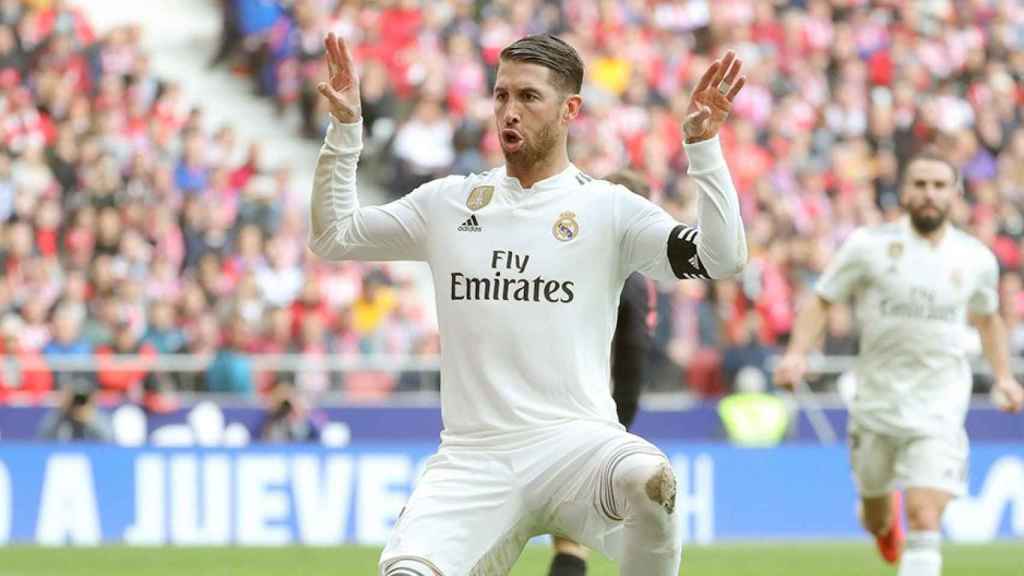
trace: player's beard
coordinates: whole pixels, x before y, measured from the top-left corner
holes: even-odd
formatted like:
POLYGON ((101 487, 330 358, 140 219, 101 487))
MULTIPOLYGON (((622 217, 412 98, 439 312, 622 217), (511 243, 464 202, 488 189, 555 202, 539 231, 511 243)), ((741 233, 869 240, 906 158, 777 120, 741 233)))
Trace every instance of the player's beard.
POLYGON ((927 203, 916 207, 908 209, 910 220, 914 228, 922 235, 927 235, 937 230, 946 222, 948 215, 948 209, 943 209, 931 203, 927 203))
POLYGON ((534 138, 525 138, 522 146, 517 150, 510 152, 502 148, 507 164, 512 166, 525 168, 534 166, 543 161, 552 153, 558 142, 557 132, 554 123, 546 123, 536 134, 534 138))

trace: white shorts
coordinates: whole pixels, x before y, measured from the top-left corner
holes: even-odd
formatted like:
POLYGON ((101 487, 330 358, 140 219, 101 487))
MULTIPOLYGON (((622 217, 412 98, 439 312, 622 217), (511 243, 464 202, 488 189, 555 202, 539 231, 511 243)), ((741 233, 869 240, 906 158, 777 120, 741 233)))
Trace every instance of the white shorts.
POLYGON ((380 561, 381 573, 398 560, 413 559, 426 563, 443 576, 498 576, 507 574, 530 538, 543 534, 563 536, 597 550, 616 561, 622 554, 622 520, 617 510, 611 479, 616 467, 631 454, 645 454, 665 458, 658 448, 610 423, 584 421, 564 424, 512 436, 485 445, 445 442, 428 463, 414 491, 395 526, 380 561))
POLYGON ((871 498, 883 496, 893 491, 914 487, 938 489, 958 497, 966 494, 968 451, 967 437, 963 428, 946 435, 907 437, 879 434, 853 426, 850 431, 849 438, 851 466, 855 482, 862 498, 871 498))

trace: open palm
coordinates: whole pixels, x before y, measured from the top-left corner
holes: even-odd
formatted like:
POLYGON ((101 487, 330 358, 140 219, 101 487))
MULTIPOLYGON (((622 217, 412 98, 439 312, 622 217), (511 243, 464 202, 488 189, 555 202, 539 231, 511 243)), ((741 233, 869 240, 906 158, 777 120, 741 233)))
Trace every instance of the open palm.
POLYGON ((321 94, 328 100, 330 112, 340 123, 355 123, 361 118, 361 106, 358 75, 355 70, 355 65, 347 44, 333 33, 329 33, 324 41, 326 58, 329 76, 328 82, 321 82, 318 87, 321 94))
POLYGON ((728 116, 734 99, 746 82, 746 78, 741 76, 737 79, 743 62, 736 58, 734 52, 730 50, 719 60, 714 61, 704 73, 691 96, 683 126, 687 142, 696 142, 714 137, 728 116))

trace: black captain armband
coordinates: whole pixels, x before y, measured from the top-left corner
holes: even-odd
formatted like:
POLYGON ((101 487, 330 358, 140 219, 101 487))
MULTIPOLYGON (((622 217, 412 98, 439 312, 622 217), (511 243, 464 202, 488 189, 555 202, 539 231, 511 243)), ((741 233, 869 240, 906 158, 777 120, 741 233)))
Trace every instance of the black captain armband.
POLYGON ((710 279, 711 277, 701 261, 697 249, 696 239, 699 233, 698 229, 683 225, 678 225, 670 232, 667 244, 667 256, 674 274, 678 279, 710 279))

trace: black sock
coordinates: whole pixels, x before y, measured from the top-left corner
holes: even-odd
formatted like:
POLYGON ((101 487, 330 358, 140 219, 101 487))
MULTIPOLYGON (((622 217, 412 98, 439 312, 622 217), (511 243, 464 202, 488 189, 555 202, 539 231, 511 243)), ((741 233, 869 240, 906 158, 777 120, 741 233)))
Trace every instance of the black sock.
POLYGON ((558 553, 554 558, 551 565, 549 576, 585 576, 586 572, 586 561, 574 555, 563 553, 558 553))

